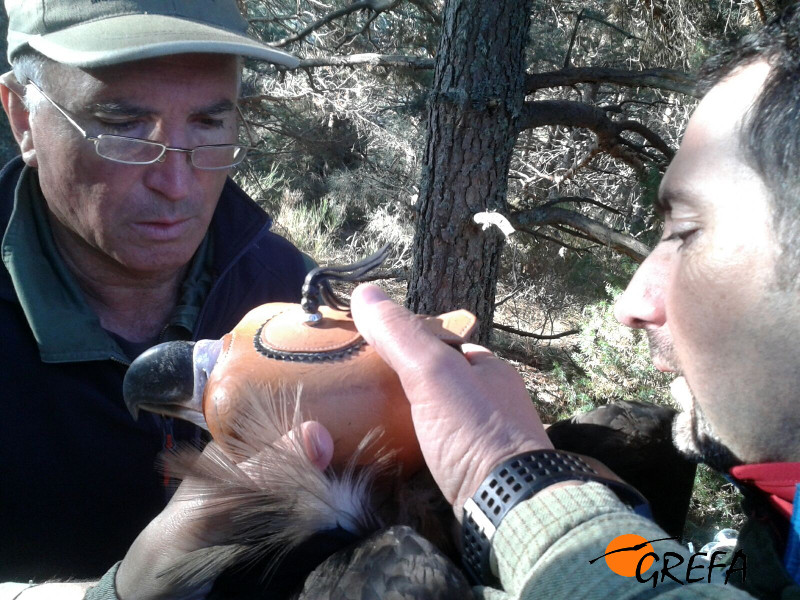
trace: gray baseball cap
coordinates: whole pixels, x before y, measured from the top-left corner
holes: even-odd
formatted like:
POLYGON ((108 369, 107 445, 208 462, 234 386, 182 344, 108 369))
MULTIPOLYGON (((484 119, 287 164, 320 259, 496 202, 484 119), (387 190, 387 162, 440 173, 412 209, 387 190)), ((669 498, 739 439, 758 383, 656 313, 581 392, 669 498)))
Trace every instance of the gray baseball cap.
POLYGON ((167 55, 187 53, 208 53, 240 55, 259 59, 282 66, 295 67, 300 61, 290 54, 269 47, 247 36, 247 23, 241 15, 235 0, 4 0, 9 19, 8 34, 8 62, 27 46, 60 63, 77 67, 96 67, 167 55))

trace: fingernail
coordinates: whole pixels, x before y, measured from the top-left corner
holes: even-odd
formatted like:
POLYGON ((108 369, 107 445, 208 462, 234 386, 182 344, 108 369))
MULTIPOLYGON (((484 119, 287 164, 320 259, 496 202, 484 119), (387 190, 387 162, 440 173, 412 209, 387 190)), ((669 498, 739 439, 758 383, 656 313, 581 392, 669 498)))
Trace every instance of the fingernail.
POLYGON ((317 428, 312 428, 307 437, 308 449, 309 457, 312 462, 317 462, 321 457, 324 451, 322 447, 322 443, 320 433, 317 428))
POLYGON ((381 288, 375 285, 367 285, 361 287, 360 294, 362 301, 366 304, 373 304, 390 299, 388 296, 381 288))

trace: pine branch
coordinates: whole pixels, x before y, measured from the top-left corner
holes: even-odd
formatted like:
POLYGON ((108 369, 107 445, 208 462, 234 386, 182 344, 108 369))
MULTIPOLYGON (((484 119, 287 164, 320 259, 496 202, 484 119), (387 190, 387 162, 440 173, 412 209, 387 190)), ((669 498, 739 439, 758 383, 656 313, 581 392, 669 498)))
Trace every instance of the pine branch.
POLYGON ((305 59, 301 60, 297 68, 305 69, 328 66, 348 66, 367 65, 419 69, 432 69, 434 65, 434 59, 430 58, 401 55, 388 55, 373 53, 364 53, 345 56, 333 56, 305 59))
POLYGON ((393 8, 403 0, 362 0, 333 11, 324 16, 297 33, 276 42, 268 44, 273 47, 284 47, 288 44, 302 40, 325 25, 330 23, 344 16, 360 10, 369 10, 379 14, 393 8))
POLYGON ((580 333, 580 330, 576 329, 572 329, 561 333, 548 335, 532 333, 496 323, 492 323, 492 328, 515 334, 520 336, 543 340, 552 340, 580 333))
POLYGON ((568 202, 573 203, 591 204, 597 206, 615 214, 620 215, 620 211, 602 202, 592 198, 575 196, 564 196, 551 199, 541 206, 544 207, 554 206, 554 205, 568 202))
POLYGON ((605 67, 568 67, 561 70, 541 73, 530 73, 526 75, 526 91, 530 93, 544 88, 570 86, 581 83, 612 84, 630 87, 647 87, 672 91, 695 97, 701 96, 696 88, 696 81, 690 76, 680 71, 665 69, 650 69, 638 71, 605 67))
POLYGON ((582 238, 605 245, 627 256, 640 263, 646 258, 650 251, 646 245, 630 236, 614 230, 606 225, 579 213, 554 206, 544 206, 531 210, 508 214, 507 218, 516 229, 525 229, 535 226, 551 225, 557 227, 567 226, 573 229, 582 238))
MULTIPOLYGON (((622 132, 632 131, 643 137, 669 161, 674 155, 674 150, 657 134, 642 124, 631 120, 621 121, 614 121, 600 108, 580 102, 563 100, 526 101, 518 126, 519 130, 555 125, 590 129, 597 135, 599 148, 610 154, 625 161, 639 171, 644 171, 644 166, 634 152, 623 147, 628 141, 621 137, 622 132)), ((648 161, 653 157, 639 151, 648 161)))
POLYGON ((617 124, 621 132, 624 131, 631 131, 641 136, 654 148, 661 152, 670 162, 676 153, 660 136, 641 123, 633 120, 626 120, 617 124))

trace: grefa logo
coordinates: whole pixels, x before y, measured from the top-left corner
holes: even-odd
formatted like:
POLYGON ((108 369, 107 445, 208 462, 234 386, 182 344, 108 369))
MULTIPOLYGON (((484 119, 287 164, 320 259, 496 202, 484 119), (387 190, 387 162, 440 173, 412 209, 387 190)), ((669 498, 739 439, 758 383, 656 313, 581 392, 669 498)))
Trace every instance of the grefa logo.
POLYGON ((669 580, 682 585, 686 584, 711 581, 713 570, 718 569, 725 574, 724 583, 727 584, 732 573, 741 572, 742 581, 746 581, 746 555, 740 550, 735 551, 729 565, 722 563, 729 550, 716 550, 708 554, 701 552, 693 553, 687 560, 685 556, 676 552, 668 551, 661 556, 655 552, 652 543, 662 541, 680 539, 676 537, 661 538, 650 540, 635 534, 624 534, 616 537, 606 546, 605 553, 589 561, 591 565, 604 558, 605 565, 618 575, 635 579, 640 583, 651 584, 654 589, 658 584, 669 580), (651 570, 655 564, 656 568, 651 570))

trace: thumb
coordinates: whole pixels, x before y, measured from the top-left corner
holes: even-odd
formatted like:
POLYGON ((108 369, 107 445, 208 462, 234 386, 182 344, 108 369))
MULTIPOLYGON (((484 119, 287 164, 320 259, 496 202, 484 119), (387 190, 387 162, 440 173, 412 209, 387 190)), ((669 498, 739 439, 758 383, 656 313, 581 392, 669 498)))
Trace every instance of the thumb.
MULTIPOLYGON (((286 452, 304 454, 315 467, 322 471, 328 467, 333 456, 334 444, 331 434, 322 424, 316 421, 306 421, 301 424, 299 428, 293 429, 274 442, 274 447, 279 448, 286 452)), ((259 472, 252 470, 252 466, 259 464, 259 454, 238 464, 251 476, 259 472)))
POLYGON ((330 433, 322 424, 316 421, 309 421, 302 424, 301 429, 303 446, 309 459, 317 468, 323 471, 328 467, 332 459, 334 450, 334 443, 330 433))
POLYGON ((365 339, 391 368, 397 372, 401 380, 423 362, 421 357, 430 354, 432 348, 436 348, 440 345, 449 350, 431 333, 423 327, 420 319, 408 310, 392 301, 380 288, 372 284, 362 284, 355 289, 351 297, 351 312, 357 328, 365 339))

